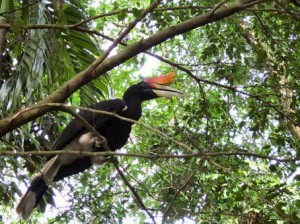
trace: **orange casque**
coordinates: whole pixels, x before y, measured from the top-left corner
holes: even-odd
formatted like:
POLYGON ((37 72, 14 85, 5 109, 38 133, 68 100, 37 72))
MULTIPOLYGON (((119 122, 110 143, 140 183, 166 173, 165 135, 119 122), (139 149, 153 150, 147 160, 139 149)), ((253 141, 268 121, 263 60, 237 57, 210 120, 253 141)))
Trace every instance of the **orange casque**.
POLYGON ((157 77, 147 78, 143 78, 143 81, 150 84, 151 83, 153 83, 163 85, 168 85, 175 81, 175 73, 176 72, 172 71, 170 72, 165 75, 157 77))

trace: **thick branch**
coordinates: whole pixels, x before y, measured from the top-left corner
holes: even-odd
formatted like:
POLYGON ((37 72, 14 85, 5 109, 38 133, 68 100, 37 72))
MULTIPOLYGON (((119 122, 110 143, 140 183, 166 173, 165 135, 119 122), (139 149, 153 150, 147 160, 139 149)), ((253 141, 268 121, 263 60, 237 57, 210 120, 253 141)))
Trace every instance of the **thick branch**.
MULTIPOLYGON (((247 5, 241 5, 238 1, 226 7, 216 10, 213 15, 209 12, 185 21, 175 26, 169 27, 149 37, 131 45, 125 48, 117 54, 109 58, 107 58, 96 68, 91 73, 90 71, 91 67, 81 72, 65 84, 58 89, 45 99, 38 102, 37 104, 60 102, 64 101, 74 92, 84 85, 96 78, 140 53, 169 39, 175 36, 219 20, 232 15, 246 8, 251 6, 251 4, 247 5)), ((13 120, 12 119, 13 115, 0 121, 0 137, 7 133, 31 120, 36 118, 56 108, 49 106, 47 107, 36 108, 27 113, 25 113, 13 120)), ((255 4, 262 2, 255 2, 255 4)))

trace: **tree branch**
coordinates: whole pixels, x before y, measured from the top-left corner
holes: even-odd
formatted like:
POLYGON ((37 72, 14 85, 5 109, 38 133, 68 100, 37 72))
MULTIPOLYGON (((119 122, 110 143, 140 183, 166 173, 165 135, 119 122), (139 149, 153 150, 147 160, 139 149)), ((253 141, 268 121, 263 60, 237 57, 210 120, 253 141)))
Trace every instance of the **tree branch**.
MULTIPOLYGON (((163 214, 162 224, 164 224, 171 209, 180 192, 184 189, 185 189, 192 179, 199 169, 195 169, 187 178, 182 185, 178 188, 176 188, 176 190, 175 194, 174 194, 172 199, 168 206, 165 210, 163 214)), ((203 165, 204 161, 201 161, 199 165, 199 168, 203 165)))
POLYGON ((239 151, 227 152, 194 153, 186 154, 159 154, 137 153, 126 153, 109 151, 101 152, 94 152, 63 150, 55 150, 51 151, 32 151, 20 152, 4 151, 0 151, 0 156, 25 157, 33 155, 42 156, 56 155, 65 154, 75 155, 88 156, 111 156, 126 157, 130 157, 148 159, 183 159, 198 158, 202 158, 207 159, 205 158, 224 157, 232 157, 243 156, 257 158, 259 159, 272 160, 279 162, 291 162, 300 161, 300 157, 292 157, 284 158, 280 157, 263 155, 255 153, 239 151))

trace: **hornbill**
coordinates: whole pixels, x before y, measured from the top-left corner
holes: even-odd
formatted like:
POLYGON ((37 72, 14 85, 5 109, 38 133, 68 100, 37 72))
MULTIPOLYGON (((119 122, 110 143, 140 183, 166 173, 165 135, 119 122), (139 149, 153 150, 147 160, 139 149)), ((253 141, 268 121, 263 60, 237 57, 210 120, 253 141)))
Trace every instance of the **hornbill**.
MULTIPOLYGON (((64 178, 83 171, 89 168, 94 164, 101 164, 106 159, 103 157, 92 157, 79 155, 61 154, 52 157, 43 167, 33 181, 21 199, 16 208, 17 213, 24 219, 28 219, 33 210, 37 205, 51 184, 64 178)), ((175 75, 173 71, 166 75, 158 77, 149 78, 145 78, 140 82, 129 87, 125 92, 122 99, 112 99, 93 104, 90 108, 98 110, 102 110, 115 113, 123 117, 137 120, 141 117, 142 111, 142 102, 160 97, 170 97, 175 96, 180 97, 184 95, 181 91, 175 89, 167 86, 175 80, 175 75)), ((114 151, 123 147, 126 143, 130 133, 133 123, 111 116, 85 110, 78 114, 95 128, 99 134, 106 138, 107 144, 110 150, 114 151)), ((52 150, 67 150, 88 151, 92 152, 99 151, 106 151, 99 144, 98 140, 90 130, 88 130, 82 122, 75 118, 68 124, 53 144, 52 150)))

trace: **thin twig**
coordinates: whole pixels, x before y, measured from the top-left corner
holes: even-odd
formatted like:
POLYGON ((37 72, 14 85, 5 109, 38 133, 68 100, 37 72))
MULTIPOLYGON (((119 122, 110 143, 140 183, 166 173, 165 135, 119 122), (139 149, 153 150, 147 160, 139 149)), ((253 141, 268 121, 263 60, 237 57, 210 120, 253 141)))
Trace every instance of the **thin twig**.
POLYGON ((148 159, 181 159, 198 158, 202 158, 207 159, 205 158, 220 157, 243 156, 256 158, 268 160, 273 160, 279 162, 291 162, 300 161, 300 157, 291 157, 285 158, 273 156, 269 156, 255 153, 241 151, 223 152, 211 152, 207 153, 203 152, 186 154, 159 154, 137 153, 126 153, 109 151, 97 152, 78 151, 66 150, 53 150, 51 151, 28 151, 22 152, 4 151, 0 151, 0 156, 10 156, 15 157, 13 156, 25 157, 33 155, 42 156, 56 155, 65 154, 85 156, 91 156, 89 157, 98 156, 109 156, 128 157, 148 159))
POLYGON ((208 135, 209 131, 209 119, 208 106, 205 94, 205 92, 200 82, 197 82, 199 87, 200 93, 201 94, 203 99, 203 103, 205 108, 206 121, 205 134, 206 137, 205 138, 207 143, 208 143, 209 137, 208 135))
POLYGON ((2 16, 6 14, 12 13, 26 8, 34 5, 42 1, 40 0, 36 0, 35 2, 29 3, 28 4, 18 8, 11 10, 6 12, 0 13, 0 16, 2 16))
POLYGON ((212 9, 210 13, 212 17, 213 14, 214 16, 214 14, 217 10, 231 0, 223 0, 223 1, 219 3, 212 9))
POLYGON ((117 164, 117 161, 113 161, 113 163, 115 166, 117 170, 117 171, 121 177, 127 187, 130 189, 138 203, 141 207, 148 215, 151 219, 153 223, 156 223, 154 216, 150 213, 147 207, 146 207, 138 193, 137 193, 135 189, 126 178, 126 177, 117 164))
POLYGON ((180 188, 177 188, 175 194, 174 194, 172 199, 168 206, 164 212, 163 215, 162 224, 165 223, 166 219, 167 219, 167 215, 168 215, 179 194, 189 183, 192 179, 195 174, 196 174, 197 170, 194 170, 194 171, 185 181, 180 188))
POLYGON ((94 73, 94 70, 107 58, 110 53, 124 38, 124 37, 128 35, 129 33, 137 24, 139 22, 149 13, 153 11, 160 3, 160 0, 156 0, 158 1, 155 1, 147 8, 142 12, 140 17, 136 18, 133 22, 129 23, 126 29, 121 32, 120 34, 107 49, 101 56, 90 65, 86 71, 87 73, 92 72, 90 73, 94 73))

